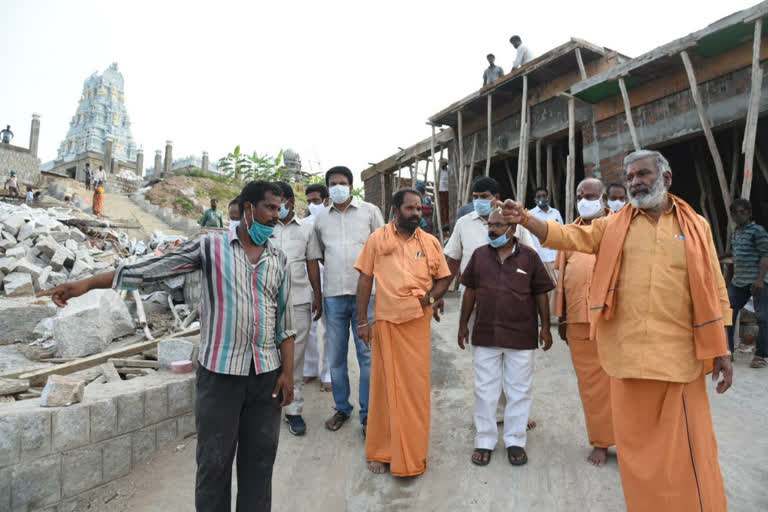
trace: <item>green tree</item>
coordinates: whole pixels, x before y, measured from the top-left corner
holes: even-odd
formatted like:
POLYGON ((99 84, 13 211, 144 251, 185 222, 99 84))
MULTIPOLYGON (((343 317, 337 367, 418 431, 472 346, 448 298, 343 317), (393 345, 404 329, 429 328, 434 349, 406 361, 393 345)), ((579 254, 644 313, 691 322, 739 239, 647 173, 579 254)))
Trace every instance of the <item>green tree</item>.
POLYGON ((276 156, 272 156, 266 153, 262 154, 255 152, 249 157, 251 167, 248 180, 269 180, 271 181, 280 180, 284 173, 284 169, 282 165, 283 161, 283 152, 282 148, 276 156))
POLYGON ((218 163, 218 168, 225 174, 234 180, 239 181, 246 179, 252 174, 254 163, 250 157, 241 152, 240 145, 237 145, 232 153, 231 151, 227 156, 221 158, 218 163))

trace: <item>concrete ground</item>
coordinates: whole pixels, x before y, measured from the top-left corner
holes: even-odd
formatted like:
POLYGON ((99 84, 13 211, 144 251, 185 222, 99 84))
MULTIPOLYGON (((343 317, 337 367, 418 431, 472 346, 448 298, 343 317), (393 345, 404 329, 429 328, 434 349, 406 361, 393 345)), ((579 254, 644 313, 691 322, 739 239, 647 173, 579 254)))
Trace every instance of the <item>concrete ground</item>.
MULTIPOLYGON (((358 425, 351 421, 335 434, 323 429, 323 421, 332 411, 332 395, 320 391, 318 383, 311 383, 306 392, 305 418, 310 429, 304 438, 293 437, 283 427, 273 482, 273 510, 355 511, 444 511, 465 510, 488 511, 565 511, 582 510, 614 512, 625 510, 616 457, 612 450, 607 467, 595 468, 584 462, 588 451, 583 415, 567 347, 557 336, 550 352, 537 351, 533 416, 540 425, 528 438, 529 464, 520 468, 508 465, 503 449, 498 446, 488 467, 477 467, 470 463, 474 432, 471 414, 473 395, 473 373, 469 351, 462 351, 456 346, 457 298, 447 300, 447 313, 440 324, 433 323, 431 444, 426 475, 417 478, 395 479, 389 475, 374 475, 365 470, 364 445, 358 425)), ((766 392, 768 388, 768 370, 751 370, 744 354, 737 361, 733 388, 724 395, 710 394, 729 506, 731 512, 767 510, 768 450, 766 392)), ((102 510, 160 512, 194 510, 195 438, 157 454, 144 468, 124 478, 111 492, 102 510)), ((350 357, 350 368, 358 368, 350 357)))

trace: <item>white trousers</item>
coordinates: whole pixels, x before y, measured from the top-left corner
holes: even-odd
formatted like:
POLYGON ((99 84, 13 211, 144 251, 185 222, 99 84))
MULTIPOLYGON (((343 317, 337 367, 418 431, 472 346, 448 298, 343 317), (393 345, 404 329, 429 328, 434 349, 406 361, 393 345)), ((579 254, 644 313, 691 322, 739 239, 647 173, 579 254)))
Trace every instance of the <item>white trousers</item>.
POLYGON ((494 449, 498 439, 498 431, 496 419, 496 408, 503 391, 507 402, 504 411, 504 429, 503 438, 505 447, 516 446, 525 447, 527 439, 527 426, 532 400, 532 391, 534 367, 534 350, 521 350, 492 347, 473 346, 472 356, 475 371, 474 404, 473 416, 477 433, 475 440, 475 448, 494 449))
POLYGON ((330 353, 327 349, 325 316, 322 316, 320 320, 312 322, 310 329, 303 367, 303 377, 316 377, 320 376, 323 383, 331 383, 329 357, 330 353), (322 339, 322 369, 320 363, 320 343, 322 339))
MULTIPOLYGON (((294 369, 303 368, 305 361, 305 353, 307 348, 310 326, 312 322, 311 309, 311 303, 294 305, 294 328, 296 332, 294 347, 294 369)), ((303 395, 303 376, 301 372, 294 370, 294 398, 292 403, 285 407, 285 415, 301 415, 302 413, 304 400, 303 395)))

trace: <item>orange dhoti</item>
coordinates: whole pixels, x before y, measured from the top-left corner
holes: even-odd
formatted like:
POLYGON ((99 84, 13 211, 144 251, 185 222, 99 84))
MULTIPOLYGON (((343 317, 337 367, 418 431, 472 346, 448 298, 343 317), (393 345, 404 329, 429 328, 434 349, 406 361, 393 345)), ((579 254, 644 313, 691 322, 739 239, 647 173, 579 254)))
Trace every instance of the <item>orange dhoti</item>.
POLYGON ((379 320, 374 323, 366 446, 366 456, 368 460, 390 464, 390 472, 395 476, 410 476, 422 474, 425 470, 429 441, 430 415, 430 334, 431 308, 426 308, 422 317, 400 324, 379 320))
POLYGON ((628 512, 680 512, 685 511, 718 512, 727 510, 727 502, 718 460, 718 456, 704 374, 691 382, 679 383, 646 379, 625 379, 611 378, 611 402, 613 410, 613 421, 621 478, 628 512))
POLYGON ((590 445, 601 448, 607 448, 615 444, 611 411, 610 384, 610 378, 600 365, 597 349, 597 342, 589 340, 589 333, 590 327, 588 323, 567 323, 567 338, 573 364, 577 377, 578 386, 585 417, 585 421, 590 445))

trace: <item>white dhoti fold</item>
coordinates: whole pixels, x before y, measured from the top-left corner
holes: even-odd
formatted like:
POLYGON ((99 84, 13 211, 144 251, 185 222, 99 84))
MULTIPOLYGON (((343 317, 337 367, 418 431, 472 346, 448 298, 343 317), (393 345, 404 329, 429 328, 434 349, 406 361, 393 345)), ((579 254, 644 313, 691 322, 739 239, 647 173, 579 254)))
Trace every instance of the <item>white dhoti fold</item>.
POLYGON ((305 353, 303 368, 303 377, 320 377, 322 382, 327 383, 331 382, 329 358, 330 351, 326 350, 326 336, 325 315, 320 320, 312 322, 309 333, 308 341, 305 353), (322 341, 322 368, 320 363, 321 359, 320 346, 322 341))

